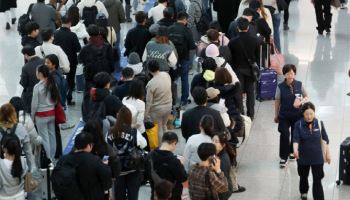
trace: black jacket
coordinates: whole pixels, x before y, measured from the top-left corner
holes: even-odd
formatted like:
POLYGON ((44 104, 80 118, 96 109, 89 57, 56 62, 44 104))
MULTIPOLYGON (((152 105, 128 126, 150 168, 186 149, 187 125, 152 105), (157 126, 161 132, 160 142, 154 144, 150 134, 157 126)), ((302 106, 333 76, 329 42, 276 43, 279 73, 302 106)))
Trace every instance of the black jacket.
POLYGON ((240 90, 240 83, 238 82, 234 85, 230 84, 226 85, 221 85, 215 84, 214 87, 220 91, 220 97, 224 99, 225 99, 225 105, 228 109, 228 113, 231 117, 232 116, 239 114, 239 102, 237 102, 235 96, 240 90))
POLYGON ((131 85, 132 81, 126 81, 119 84, 113 89, 112 94, 113 95, 117 96, 120 100, 124 100, 122 99, 127 96, 129 91, 130 83, 131 85))
MULTIPOLYGON (((261 18, 259 18, 249 24, 249 28, 248 33, 253 37, 257 37, 258 32, 262 37, 266 38, 266 41, 270 41, 267 39, 269 38, 271 34, 271 30, 267 23, 265 19, 261 18)), ((239 33, 237 25, 237 21, 235 20, 230 23, 226 37, 227 36, 230 40, 239 36, 239 33)))
POLYGON ((189 28, 180 23, 177 22, 170 26, 168 30, 169 34, 169 38, 174 44, 176 48, 178 55, 178 60, 190 60, 189 56, 190 52, 190 50, 197 48, 196 47, 191 31, 189 28), (173 39, 180 37, 180 41, 183 40, 184 42, 184 44, 180 45, 173 39))
POLYGON ((158 24, 160 24, 158 25, 169 27, 173 25, 176 21, 173 19, 163 18, 156 23, 158 24))
POLYGON ((33 38, 27 35, 25 35, 22 37, 21 44, 23 46, 28 46, 28 45, 33 47, 34 48, 41 45, 41 43, 36 39, 38 38, 33 38))
POLYGON ((219 112, 211 108, 210 108, 203 106, 198 106, 186 111, 183 115, 181 125, 181 129, 183 137, 186 139, 186 142, 190 136, 200 133, 199 124, 200 126, 200 121, 204 114, 205 115, 210 115, 213 117, 214 121, 214 130, 219 132, 223 132, 227 130, 219 112))
MULTIPOLYGON (((155 172, 162 178, 167 180, 175 184, 172 192, 172 196, 171 200, 181 200, 181 197, 183 188, 182 183, 186 181, 187 179, 187 174, 183 166, 180 161, 172 152, 158 149, 157 149, 150 153, 150 154, 148 159, 152 159, 155 172)), ((153 198, 154 190, 154 184, 152 180, 151 182, 152 196, 153 198)), ((150 173, 151 169, 148 161, 148 166, 146 167, 146 171, 150 173)))
POLYGON ((191 94, 193 90, 195 87, 202 87, 206 89, 209 87, 212 87, 214 83, 213 81, 207 82, 204 78, 202 73, 200 73, 196 74, 193 78, 191 84, 190 90, 191 94))
POLYGON ((44 60, 36 56, 32 58, 22 67, 21 77, 20 80, 20 84, 23 88, 22 94, 22 98, 24 102, 26 111, 30 113, 33 90, 34 86, 38 83, 38 80, 36 76, 36 70, 38 66, 44 64, 44 60))
POLYGON ((252 37, 249 33, 245 32, 240 32, 239 37, 230 40, 228 46, 231 52, 232 56, 231 66, 233 66, 233 68, 236 72, 249 76, 251 76, 251 68, 249 62, 248 63, 248 58, 256 62, 258 63, 259 53, 260 48, 259 43, 257 37, 252 37), (242 48, 244 48, 248 56, 249 57, 247 58, 242 48))
POLYGON ((125 51, 124 55, 128 57, 131 52, 137 52, 140 58, 142 58, 143 53, 147 43, 151 40, 152 37, 150 32, 149 31, 146 26, 139 25, 135 25, 137 26, 129 30, 126 36, 124 45, 126 50, 125 51))
POLYGON ((61 28, 57 30, 54 34, 54 39, 53 43, 61 47, 67 56, 70 63, 70 67, 75 66, 78 64, 77 53, 81 50, 81 46, 79 42, 79 40, 76 34, 70 31, 70 29, 65 27, 61 27, 61 28))
POLYGON ((79 186, 81 191, 84 196, 84 200, 99 200, 104 199, 105 193, 103 192, 111 188, 112 182, 111 170, 109 166, 102 163, 100 158, 90 153, 84 152, 77 152, 72 154, 74 161, 78 163, 77 174, 79 186))

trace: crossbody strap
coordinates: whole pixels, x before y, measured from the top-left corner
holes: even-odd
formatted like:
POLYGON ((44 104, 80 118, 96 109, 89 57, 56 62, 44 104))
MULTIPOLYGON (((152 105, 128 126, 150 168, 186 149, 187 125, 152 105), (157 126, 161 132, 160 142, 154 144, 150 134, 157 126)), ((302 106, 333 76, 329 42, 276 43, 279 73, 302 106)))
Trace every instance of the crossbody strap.
POLYGON ((43 46, 41 45, 40 47, 41 53, 43 57, 46 57, 44 51, 43 50, 43 46))

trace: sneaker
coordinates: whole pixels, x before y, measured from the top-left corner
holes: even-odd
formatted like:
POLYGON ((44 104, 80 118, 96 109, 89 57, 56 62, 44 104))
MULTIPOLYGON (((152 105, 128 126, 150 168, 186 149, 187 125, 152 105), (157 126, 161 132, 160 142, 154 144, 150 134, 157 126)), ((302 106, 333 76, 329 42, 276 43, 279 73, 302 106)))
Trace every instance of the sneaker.
POLYGON ((287 163, 287 160, 281 159, 280 162, 280 168, 282 168, 286 167, 287 163))
POLYGON ((16 20, 16 18, 12 18, 12 19, 11 23, 14 24, 15 24, 16 20))
POLYGON ((6 30, 9 30, 11 28, 9 23, 7 21, 6 26, 6 30))
POLYGON ((296 160, 293 154, 290 154, 289 156, 289 160, 294 160, 292 161, 296 160))
POLYGON ((242 186, 238 185, 238 190, 232 192, 235 193, 239 193, 247 191, 246 190, 246 188, 242 186))
POLYGON ((69 105, 72 106, 76 104, 74 101, 70 101, 66 103, 69 105))
POLYGON ((326 28, 325 30, 328 35, 331 31, 330 28, 326 28))
POLYGON ((62 124, 60 128, 62 129, 60 130, 65 130, 70 129, 75 127, 76 126, 72 123, 73 124, 65 123, 63 124, 62 124))
POLYGON ((307 200, 307 193, 303 193, 302 195, 301 193, 301 200, 307 200))
POLYGON ((289 24, 284 24, 283 27, 284 30, 289 30, 290 29, 288 25, 289 24))
POLYGON ((321 35, 323 35, 323 30, 318 30, 318 34, 321 35))
POLYGON ((346 7, 346 4, 342 3, 340 9, 346 9, 347 5, 346 7))

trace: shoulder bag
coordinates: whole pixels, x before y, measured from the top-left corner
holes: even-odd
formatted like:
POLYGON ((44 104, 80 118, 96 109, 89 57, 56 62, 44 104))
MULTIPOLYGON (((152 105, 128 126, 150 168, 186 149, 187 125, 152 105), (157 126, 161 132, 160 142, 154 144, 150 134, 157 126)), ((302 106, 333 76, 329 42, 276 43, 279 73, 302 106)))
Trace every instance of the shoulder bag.
POLYGON ((323 127, 323 123, 324 122, 320 121, 320 124, 318 120, 318 124, 320 131, 321 141, 320 139, 322 152, 324 162, 326 163, 326 161, 327 155, 330 153, 327 150, 327 144, 325 140, 324 141, 322 135, 323 127))
POLYGON ((261 75, 260 68, 256 62, 251 60, 248 55, 246 50, 240 39, 239 42, 241 46, 241 48, 250 66, 252 73, 252 74, 254 81, 259 81, 261 77, 261 75))

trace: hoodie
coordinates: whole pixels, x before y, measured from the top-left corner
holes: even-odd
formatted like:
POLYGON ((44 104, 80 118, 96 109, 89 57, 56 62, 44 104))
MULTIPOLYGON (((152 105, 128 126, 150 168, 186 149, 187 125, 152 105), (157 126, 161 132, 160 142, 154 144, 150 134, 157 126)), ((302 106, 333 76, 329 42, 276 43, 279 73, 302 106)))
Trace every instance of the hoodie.
POLYGON ((94 102, 104 102, 106 107, 106 116, 116 116, 116 114, 123 105, 119 98, 113 95, 110 95, 110 91, 108 89, 104 88, 91 88, 90 93, 90 100, 94 102))
MULTIPOLYGON (((198 43, 197 50, 197 54, 199 55, 202 51, 204 49, 210 44, 212 43, 208 40, 208 39, 207 35, 202 35, 198 43)), ((229 40, 225 35, 224 33, 220 32, 219 33, 219 42, 220 46, 227 46, 229 42, 229 40)))
POLYGON ((239 93, 240 88, 240 84, 238 82, 235 84, 231 84, 221 85, 215 84, 214 87, 215 88, 219 90, 220 90, 220 97, 224 99, 225 99, 225 104, 228 109, 228 114, 231 116, 237 115, 238 111, 237 112, 237 108, 239 108, 239 102, 237 102, 235 96, 238 91, 239 93))
POLYGON ((84 40, 84 39, 88 40, 90 36, 89 35, 84 24, 83 25, 83 21, 79 21, 76 25, 71 27, 70 30, 77 35, 78 38, 81 46, 83 47, 85 45, 84 40))

